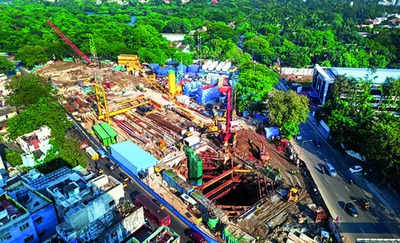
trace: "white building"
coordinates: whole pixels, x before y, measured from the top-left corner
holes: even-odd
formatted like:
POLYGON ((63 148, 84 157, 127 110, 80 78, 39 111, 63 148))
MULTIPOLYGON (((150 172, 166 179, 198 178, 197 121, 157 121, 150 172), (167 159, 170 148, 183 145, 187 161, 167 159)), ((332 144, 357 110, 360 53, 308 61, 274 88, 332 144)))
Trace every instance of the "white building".
POLYGON ((48 152, 53 146, 49 143, 51 135, 51 129, 47 126, 43 126, 40 128, 30 133, 21 136, 16 139, 16 141, 24 152, 22 156, 21 155, 24 166, 28 166, 31 167, 35 166, 35 161, 40 161, 44 160, 48 152))

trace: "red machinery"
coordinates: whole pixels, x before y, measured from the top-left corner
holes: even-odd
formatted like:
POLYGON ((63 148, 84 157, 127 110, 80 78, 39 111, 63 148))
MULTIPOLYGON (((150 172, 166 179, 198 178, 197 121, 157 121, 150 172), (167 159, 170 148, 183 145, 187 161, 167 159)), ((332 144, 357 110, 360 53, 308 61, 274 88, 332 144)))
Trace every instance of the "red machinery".
POLYGON ((226 92, 227 96, 227 100, 226 119, 226 124, 224 140, 224 144, 227 146, 228 143, 231 136, 230 128, 231 124, 230 125, 231 119, 231 113, 232 109, 231 105, 232 91, 232 87, 227 83, 226 79, 220 79, 218 84, 219 88, 219 92, 223 93, 224 95, 226 92))
POLYGON ((52 29, 65 41, 65 43, 69 45, 81 58, 85 60, 85 62, 90 63, 90 58, 87 56, 73 43, 49 20, 47 22, 52 29))

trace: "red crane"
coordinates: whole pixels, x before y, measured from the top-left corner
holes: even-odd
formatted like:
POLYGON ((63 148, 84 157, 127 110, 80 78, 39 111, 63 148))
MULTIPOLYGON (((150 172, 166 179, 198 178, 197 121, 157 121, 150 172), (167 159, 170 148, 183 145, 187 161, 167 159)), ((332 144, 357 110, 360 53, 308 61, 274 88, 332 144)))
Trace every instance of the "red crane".
POLYGON ((49 19, 47 22, 52 29, 65 41, 65 43, 69 45, 75 52, 77 54, 83 59, 86 61, 84 62, 90 63, 90 58, 83 53, 80 49, 59 30, 49 19))
POLYGON ((227 145, 231 136, 230 128, 231 126, 230 121, 231 123, 231 113, 232 109, 231 105, 232 91, 232 87, 227 83, 225 78, 221 78, 219 81, 218 85, 219 87, 219 92, 224 93, 222 94, 227 94, 227 100, 226 119, 226 124, 224 140, 225 145, 227 145))

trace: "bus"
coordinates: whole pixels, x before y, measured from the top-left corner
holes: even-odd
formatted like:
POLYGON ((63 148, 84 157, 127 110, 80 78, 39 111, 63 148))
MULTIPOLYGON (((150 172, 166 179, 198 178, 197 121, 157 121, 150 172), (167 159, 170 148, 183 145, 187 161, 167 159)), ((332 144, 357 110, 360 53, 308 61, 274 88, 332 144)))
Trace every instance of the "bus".
POLYGON ((142 206, 144 209, 146 217, 147 217, 154 220, 159 226, 163 225, 168 226, 170 225, 170 216, 168 212, 164 209, 161 209, 159 205, 149 198, 141 194, 140 194, 135 197, 135 203, 138 207, 142 206))

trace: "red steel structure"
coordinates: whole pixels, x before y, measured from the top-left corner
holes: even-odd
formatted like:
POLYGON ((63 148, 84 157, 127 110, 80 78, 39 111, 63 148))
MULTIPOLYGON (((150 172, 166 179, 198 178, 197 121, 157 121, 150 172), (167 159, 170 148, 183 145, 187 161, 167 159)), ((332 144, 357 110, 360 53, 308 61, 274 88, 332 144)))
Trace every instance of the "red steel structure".
POLYGON ((224 95, 226 92, 227 96, 227 100, 226 119, 226 126, 225 131, 224 142, 225 146, 227 146, 229 142, 229 140, 231 136, 230 128, 231 124, 230 125, 231 119, 231 113, 232 109, 231 105, 232 87, 228 84, 226 79, 221 79, 218 84, 219 88, 219 92, 223 93, 224 95))
POLYGON ((47 22, 52 29, 65 41, 65 43, 69 45, 75 52, 77 54, 83 59, 84 59, 86 63, 90 63, 90 58, 86 55, 70 40, 53 24, 49 19, 47 22))

